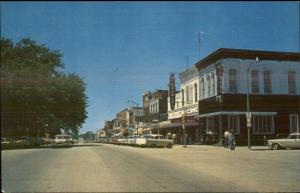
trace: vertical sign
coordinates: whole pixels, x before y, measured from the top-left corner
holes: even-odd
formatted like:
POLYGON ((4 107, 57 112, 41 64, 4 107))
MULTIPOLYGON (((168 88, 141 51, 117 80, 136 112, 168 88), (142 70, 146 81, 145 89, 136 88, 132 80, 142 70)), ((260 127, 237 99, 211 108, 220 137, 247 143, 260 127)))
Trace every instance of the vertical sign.
POLYGON ((175 96, 176 92, 175 83, 175 77, 173 73, 170 74, 169 83, 169 90, 170 106, 173 111, 175 107, 175 96))

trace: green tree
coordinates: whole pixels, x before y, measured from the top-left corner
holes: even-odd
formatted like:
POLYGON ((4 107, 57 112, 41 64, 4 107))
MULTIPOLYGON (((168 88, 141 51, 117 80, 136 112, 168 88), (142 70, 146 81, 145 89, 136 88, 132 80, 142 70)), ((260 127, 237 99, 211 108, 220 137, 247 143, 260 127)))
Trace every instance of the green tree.
POLYGON ((24 39, 14 45, 11 40, 2 38, 1 41, 1 134, 9 136, 31 135, 32 136, 42 135, 46 132, 54 135, 60 132, 60 129, 66 129, 77 133, 87 116, 86 108, 87 106, 87 98, 85 94, 85 85, 83 80, 76 74, 66 74, 62 72, 64 65, 61 60, 62 56, 59 51, 52 51, 44 45, 39 45, 29 39, 24 39))

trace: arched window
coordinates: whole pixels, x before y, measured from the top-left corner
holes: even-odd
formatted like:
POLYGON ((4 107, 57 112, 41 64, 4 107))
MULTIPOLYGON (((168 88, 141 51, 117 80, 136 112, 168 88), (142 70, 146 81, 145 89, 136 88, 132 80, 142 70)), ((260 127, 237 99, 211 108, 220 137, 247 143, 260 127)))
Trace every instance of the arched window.
POLYGON ((198 100, 198 96, 197 89, 197 84, 195 82, 194 86, 195 100, 195 104, 198 100))
POLYGON ((264 77, 264 92, 267 93, 272 93, 271 77, 271 72, 269 70, 265 70, 263 73, 264 77))
POLYGON ((182 94, 181 98, 182 96, 182 106, 184 106, 184 98, 185 100, 184 95, 184 89, 181 90, 181 96, 182 94))
POLYGON ((201 87, 202 95, 202 99, 204 99, 205 95, 204 97, 205 87, 204 82, 204 78, 202 78, 201 81, 201 87))
POLYGON ((252 89, 252 93, 259 93, 259 74, 258 70, 252 70, 251 73, 251 81, 252 89))
POLYGON ((229 91, 235 93, 237 92, 237 70, 235 69, 229 69, 229 91))
POLYGON ((215 73, 212 73, 211 77, 212 89, 211 94, 214 95, 215 95, 215 73))
POLYGON ((208 97, 211 95, 210 90, 211 92, 211 87, 210 83, 211 85, 210 81, 210 77, 208 74, 207 79, 207 87, 208 97))

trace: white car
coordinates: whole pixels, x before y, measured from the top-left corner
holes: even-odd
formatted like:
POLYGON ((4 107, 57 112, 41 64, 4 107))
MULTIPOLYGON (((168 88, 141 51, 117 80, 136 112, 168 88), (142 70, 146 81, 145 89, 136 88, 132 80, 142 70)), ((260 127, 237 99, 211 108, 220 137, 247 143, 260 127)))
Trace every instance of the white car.
POLYGON ((64 144, 69 145, 74 143, 73 140, 73 139, 72 135, 56 135, 55 140, 54 138, 54 143, 57 144, 64 144))
POLYGON ((174 141, 169 139, 164 139, 163 135, 157 134, 146 134, 148 135, 144 135, 144 137, 146 140, 146 146, 155 147, 163 147, 172 148, 172 147, 174 143, 174 141))
POLYGON ((287 138, 283 139, 276 139, 268 140, 268 143, 269 149, 278 149, 295 148, 300 148, 300 133, 291 133, 287 138))

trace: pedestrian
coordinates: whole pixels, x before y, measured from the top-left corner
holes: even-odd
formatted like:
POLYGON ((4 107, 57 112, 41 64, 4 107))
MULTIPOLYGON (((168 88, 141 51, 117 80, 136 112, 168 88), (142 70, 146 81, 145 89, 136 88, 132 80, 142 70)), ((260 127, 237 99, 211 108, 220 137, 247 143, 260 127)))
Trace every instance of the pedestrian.
POLYGON ((233 131, 231 131, 230 133, 229 131, 228 139, 230 150, 235 150, 235 137, 233 133, 233 131))
POLYGON ((175 144, 176 134, 174 132, 171 136, 171 138, 174 142, 175 144))
POLYGON ((228 147, 229 143, 228 145, 229 141, 229 131, 226 129, 224 133, 224 148, 228 148, 228 147))

